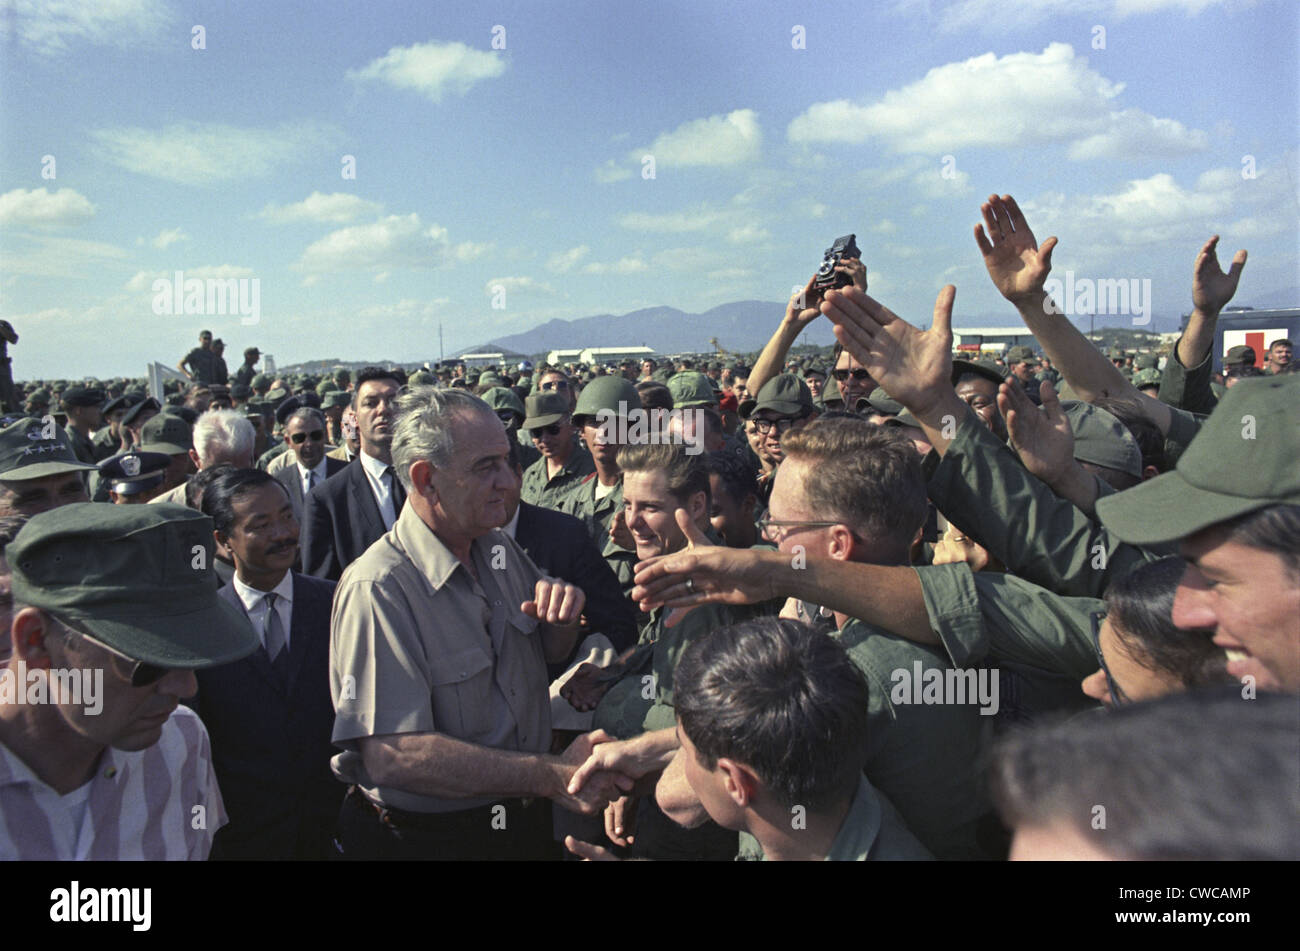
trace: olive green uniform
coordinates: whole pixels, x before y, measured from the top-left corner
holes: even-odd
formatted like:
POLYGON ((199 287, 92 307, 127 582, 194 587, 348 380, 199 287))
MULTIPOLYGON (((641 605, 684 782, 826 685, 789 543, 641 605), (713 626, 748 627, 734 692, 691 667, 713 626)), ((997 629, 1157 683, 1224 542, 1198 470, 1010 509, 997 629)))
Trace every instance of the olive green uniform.
POLYGON ((521 499, 530 504, 559 511, 562 501, 584 477, 595 470, 594 461, 585 446, 575 437, 574 448, 563 468, 553 477, 547 477, 547 460, 543 456, 525 470, 521 490, 521 499))
POLYGON ((96 464, 95 447, 92 438, 83 435, 69 424, 64 429, 76 457, 81 462, 91 465, 96 464))

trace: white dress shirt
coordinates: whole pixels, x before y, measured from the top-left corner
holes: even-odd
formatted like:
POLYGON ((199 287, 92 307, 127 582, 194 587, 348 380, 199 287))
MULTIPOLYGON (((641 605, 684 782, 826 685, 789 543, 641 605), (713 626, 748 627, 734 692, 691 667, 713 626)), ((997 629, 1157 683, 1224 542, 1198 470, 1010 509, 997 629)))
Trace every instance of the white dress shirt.
MULTIPOLYGON (((247 586, 236 574, 228 588, 233 591, 263 643, 265 649, 265 629, 267 618, 266 592, 247 586)), ((290 647, 293 583, 292 572, 286 571, 283 580, 272 590, 277 596, 275 608, 281 620, 285 634, 285 649, 290 647)))
POLYGON ((385 471, 391 466, 361 451, 358 456, 376 499, 386 530, 390 530, 397 519, 389 477, 385 471))
POLYGON ((314 473, 315 477, 315 484, 319 486, 327 477, 327 464, 323 456, 321 462, 313 469, 308 469, 302 466, 300 462, 295 464, 300 480, 303 492, 304 500, 314 486, 308 486, 308 477, 309 473, 314 473))

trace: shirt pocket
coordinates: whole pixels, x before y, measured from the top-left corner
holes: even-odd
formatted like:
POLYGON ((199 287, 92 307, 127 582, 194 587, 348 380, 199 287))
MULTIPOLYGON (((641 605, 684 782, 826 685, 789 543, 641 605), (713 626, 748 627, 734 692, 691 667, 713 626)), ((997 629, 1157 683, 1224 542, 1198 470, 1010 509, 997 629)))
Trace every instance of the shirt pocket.
POLYGON ((492 722, 493 663, 491 658, 479 647, 445 652, 431 659, 431 698, 435 728, 439 732, 467 741, 479 741, 490 733, 492 722))

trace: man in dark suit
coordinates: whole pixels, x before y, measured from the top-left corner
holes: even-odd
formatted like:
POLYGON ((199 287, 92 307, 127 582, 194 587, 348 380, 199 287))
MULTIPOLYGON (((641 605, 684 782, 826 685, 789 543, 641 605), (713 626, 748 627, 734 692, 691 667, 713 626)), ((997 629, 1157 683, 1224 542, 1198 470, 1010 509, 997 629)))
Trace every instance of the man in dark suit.
POLYGON ((304 405, 290 414, 284 425, 284 439, 295 459, 294 463, 273 474, 288 490, 296 518, 301 524, 304 516, 306 494, 330 477, 342 470, 347 464, 341 460, 326 457, 326 420, 321 410, 304 405))
MULTIPOLYGON (((581 588, 586 596, 584 637, 588 632, 605 634, 620 653, 636 644, 638 613, 632 602, 624 596, 616 576, 596 547, 582 521, 563 513, 521 502, 520 495, 523 474, 516 446, 512 441, 510 462, 516 477, 515 488, 506 495, 507 522, 502 530, 514 537, 533 562, 547 574, 564 580, 581 588)), ((548 666, 553 678, 566 668, 567 663, 548 666)))
POLYGON ((299 529, 284 486, 262 470, 242 469, 223 473, 203 493, 203 511, 213 519, 217 548, 235 562, 235 578, 217 593, 247 615, 263 645, 250 656, 230 664, 196 672, 200 691, 191 703, 207 727, 211 738, 213 762, 230 822, 217 833, 212 852, 213 859, 323 859, 330 856, 335 825, 346 789, 330 772, 334 711, 329 688, 330 620, 334 583, 290 571, 297 553, 299 529))
POLYGON ((391 528, 404 503, 405 493, 391 465, 393 404, 401 384, 391 371, 369 366, 359 372, 353 403, 360 440, 359 457, 336 476, 315 487, 306 497, 303 519, 302 562, 304 573, 337 581, 345 568, 391 528))

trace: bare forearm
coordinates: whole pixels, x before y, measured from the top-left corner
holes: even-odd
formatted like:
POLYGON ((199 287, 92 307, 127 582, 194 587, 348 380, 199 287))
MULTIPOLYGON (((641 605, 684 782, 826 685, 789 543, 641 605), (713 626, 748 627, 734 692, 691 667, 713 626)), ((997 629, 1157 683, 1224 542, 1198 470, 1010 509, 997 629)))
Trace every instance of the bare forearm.
POLYGON ((468 743, 435 732, 368 738, 362 741, 361 749, 367 772, 376 783, 431 797, 451 799, 461 798, 550 796, 563 789, 572 770, 554 758, 538 754, 500 750, 468 743))
POLYGON ((780 374, 789 351, 797 339, 803 328, 784 319, 758 357, 748 379, 747 388, 750 393, 756 395, 764 383, 780 374))
POLYGON ((1193 309, 1184 332, 1178 343, 1176 353, 1178 359, 1185 368, 1197 367, 1206 357, 1214 339, 1218 315, 1217 311, 1207 313, 1197 309, 1193 309))

